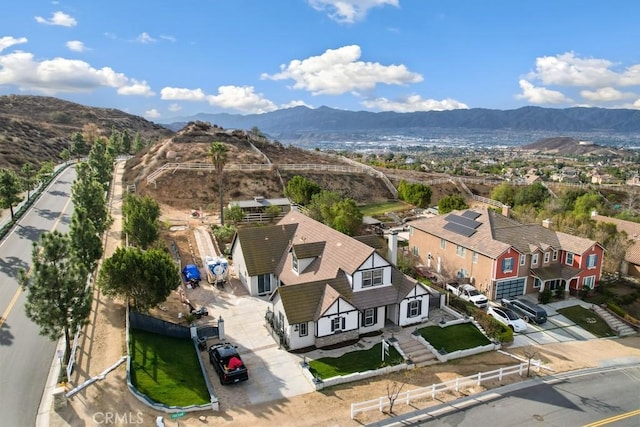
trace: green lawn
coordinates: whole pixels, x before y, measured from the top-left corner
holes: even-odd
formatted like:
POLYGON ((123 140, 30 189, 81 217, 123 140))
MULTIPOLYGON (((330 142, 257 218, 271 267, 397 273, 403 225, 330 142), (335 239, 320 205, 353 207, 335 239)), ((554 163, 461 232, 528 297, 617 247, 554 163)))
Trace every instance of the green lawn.
POLYGON ((373 370, 386 366, 390 366, 397 365, 404 362, 402 357, 393 346, 389 345, 389 356, 385 356, 385 361, 382 363, 382 352, 381 343, 378 343, 368 350, 350 352, 336 358, 327 357, 310 361, 310 372, 316 377, 323 379, 351 374, 351 373, 362 372, 373 370))
POLYGON ((367 205, 359 208, 363 215, 367 216, 371 216, 382 215, 386 212, 403 211, 408 210, 413 208, 413 205, 408 204, 401 201, 392 201, 388 202, 384 202, 372 204, 367 205))
POLYGON ((422 337, 434 347, 438 351, 444 348, 447 353, 486 345, 492 343, 471 323, 465 323, 441 328, 438 326, 431 326, 418 330, 422 337))
POLYGON ((614 332, 610 328, 605 321, 592 311, 579 305, 576 305, 556 310, 558 312, 589 332, 599 337, 615 336, 614 332))
POLYGON ((191 339, 179 339, 132 329, 130 333, 131 377, 132 383, 136 389, 154 401, 172 406, 184 406, 209 403, 210 399, 193 344, 191 339))

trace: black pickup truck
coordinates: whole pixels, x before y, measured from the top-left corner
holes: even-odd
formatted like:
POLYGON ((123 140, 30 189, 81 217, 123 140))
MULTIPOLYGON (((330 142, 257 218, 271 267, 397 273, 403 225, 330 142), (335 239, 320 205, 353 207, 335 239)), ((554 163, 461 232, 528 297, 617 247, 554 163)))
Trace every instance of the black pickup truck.
POLYGON ((209 358, 219 377, 221 384, 225 385, 249 380, 248 371, 241 358, 235 345, 228 343, 212 345, 209 349, 209 358))

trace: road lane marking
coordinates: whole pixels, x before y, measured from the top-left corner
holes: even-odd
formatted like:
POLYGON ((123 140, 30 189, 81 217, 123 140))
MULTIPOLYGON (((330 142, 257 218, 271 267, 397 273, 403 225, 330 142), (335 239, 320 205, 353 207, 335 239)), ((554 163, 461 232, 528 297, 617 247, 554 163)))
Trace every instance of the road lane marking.
POLYGON ((638 415, 640 415, 640 409, 637 410, 618 415, 605 419, 588 424, 583 427, 595 427, 602 426, 608 424, 638 415))
MULTIPOLYGON (((19 297, 22 292, 22 286, 19 285, 12 298, 7 308, 0 318, 0 328, 3 326, 10 313, 17 301, 19 297)), ((65 213, 68 207, 71 202, 71 198, 69 197, 60 214, 57 218, 52 227, 50 231, 55 230, 65 213)), ((33 268, 31 265, 27 273, 30 274, 33 268)))

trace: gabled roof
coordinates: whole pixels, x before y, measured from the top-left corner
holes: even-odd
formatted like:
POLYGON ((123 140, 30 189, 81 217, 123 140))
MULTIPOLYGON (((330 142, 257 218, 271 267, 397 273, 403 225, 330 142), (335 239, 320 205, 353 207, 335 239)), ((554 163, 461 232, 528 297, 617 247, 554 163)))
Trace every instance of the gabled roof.
POLYGON ((337 277, 340 270, 350 275, 354 273, 375 251, 375 249, 357 240, 308 217, 297 211, 290 211, 278 222, 278 226, 285 226, 295 224, 295 231, 291 237, 291 244, 295 246, 301 244, 324 243, 324 249, 321 256, 317 257, 304 271, 297 274, 292 269, 291 254, 283 251, 276 252, 274 247, 268 251, 280 258, 275 272, 284 285, 289 285, 326 280, 331 280, 337 277))
MULTIPOLYGON (((598 243, 589 239, 579 237, 547 228, 539 224, 522 224, 490 209, 484 209, 474 210, 481 215, 474 220, 482 223, 471 236, 467 237, 453 231, 444 229, 447 222, 445 216, 423 219, 412 222, 411 226, 417 229, 447 240, 493 258, 496 258, 511 247, 524 254, 530 254, 539 249, 544 251, 548 249, 563 250, 578 254, 584 253, 592 246, 598 243)), ((457 211, 453 214, 464 215, 464 211, 457 211)))
POLYGON ((640 223, 613 218, 601 215, 592 215, 591 218, 599 222, 610 223, 616 225, 616 228, 619 232, 624 231, 633 243, 627 250, 625 254, 625 261, 636 265, 640 265, 640 223))
POLYGON ((296 229, 296 224, 289 224, 287 225, 273 225, 262 227, 246 227, 238 228, 234 241, 234 245, 238 240, 241 245, 248 273, 251 276, 273 273, 281 259, 284 252, 287 251, 296 229))
POLYGON ((563 264, 552 264, 548 266, 532 269, 531 268, 531 273, 537 277, 544 281, 550 280, 559 279, 569 280, 579 275, 582 270, 563 264))
POLYGON ((322 255, 326 242, 316 242, 312 243, 292 244, 292 249, 298 259, 304 259, 317 257, 322 255))

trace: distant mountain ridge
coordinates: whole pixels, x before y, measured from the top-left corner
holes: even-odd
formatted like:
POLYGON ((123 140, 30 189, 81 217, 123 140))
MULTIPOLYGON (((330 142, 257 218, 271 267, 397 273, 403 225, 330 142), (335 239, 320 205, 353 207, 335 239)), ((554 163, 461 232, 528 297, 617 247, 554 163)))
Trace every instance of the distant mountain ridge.
POLYGON ((226 128, 249 129, 257 127, 262 131, 275 137, 298 139, 312 133, 336 133, 366 131, 385 131, 436 128, 447 128, 496 130, 571 132, 584 132, 603 131, 627 133, 640 131, 640 110, 591 108, 579 107, 557 109, 528 106, 512 110, 495 110, 478 108, 463 110, 435 111, 406 113, 386 112, 348 111, 323 107, 312 109, 302 106, 260 114, 243 115, 235 114, 200 114, 181 118, 175 122, 164 125, 173 130, 180 130, 187 122, 197 120, 209 122, 226 128))
POLYGON ((581 141, 568 137, 555 137, 542 139, 533 143, 521 146, 522 149, 537 151, 544 154, 577 155, 615 155, 620 157, 632 154, 626 150, 616 149, 599 145, 589 141, 581 141))

